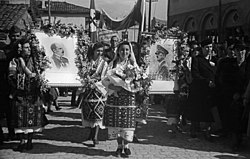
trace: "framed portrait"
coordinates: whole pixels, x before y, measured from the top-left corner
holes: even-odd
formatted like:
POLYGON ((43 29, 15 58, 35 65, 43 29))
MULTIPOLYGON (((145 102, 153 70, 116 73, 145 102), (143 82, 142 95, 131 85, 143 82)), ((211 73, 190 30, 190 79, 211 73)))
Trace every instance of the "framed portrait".
POLYGON ((177 47, 176 43, 178 39, 172 38, 168 38, 166 39, 161 39, 151 46, 150 53, 149 75, 153 80, 153 84, 152 82, 150 93, 153 94, 173 94, 174 90, 178 89, 175 74, 173 70, 175 69, 175 63, 173 63, 177 55, 177 47))
POLYGON ((68 37, 62 37, 58 35, 56 35, 50 36, 43 32, 36 32, 35 34, 39 40, 39 44, 44 47, 45 51, 47 57, 51 63, 51 68, 47 69, 45 72, 45 78, 48 79, 48 83, 50 86, 61 87, 76 87, 81 86, 81 84, 79 80, 78 81, 79 77, 77 74, 78 70, 75 64, 75 60, 76 56, 75 52, 77 45, 77 38, 76 36, 68 37))

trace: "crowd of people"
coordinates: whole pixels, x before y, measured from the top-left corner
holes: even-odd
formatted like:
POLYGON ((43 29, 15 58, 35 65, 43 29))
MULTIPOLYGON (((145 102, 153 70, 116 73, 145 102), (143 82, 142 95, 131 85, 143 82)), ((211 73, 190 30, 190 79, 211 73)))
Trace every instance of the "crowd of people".
POLYGON ((182 113, 184 121, 187 118, 191 123, 190 132, 191 138, 196 138, 198 133, 204 130, 204 135, 207 140, 212 141, 213 139, 212 134, 222 137, 228 137, 231 141, 230 145, 233 150, 238 150, 241 146, 243 138, 243 134, 247 134, 249 125, 248 121, 249 107, 247 89, 249 82, 250 47, 247 44, 247 42, 234 38, 227 39, 223 45, 215 45, 212 40, 208 38, 201 42, 193 41, 189 42, 188 48, 190 49, 186 64, 186 69, 189 74, 186 79, 189 87, 188 91, 188 95, 186 99, 187 104, 183 105, 182 113))
MULTIPOLYGON (((1 119, 5 116, 7 120, 8 134, 7 140, 20 140, 19 144, 14 150, 21 151, 24 149, 31 150, 33 147, 32 141, 34 133, 42 131, 47 122, 45 114, 43 107, 43 97, 41 94, 38 80, 41 80, 40 75, 44 72, 43 68, 37 66, 36 64, 44 55, 38 53, 36 57, 31 53, 38 50, 35 39, 31 37, 27 38, 23 38, 22 31, 17 27, 12 27, 9 35, 11 40, 10 44, 1 49, 5 52, 2 52, 6 57, 1 59, 1 99, 3 102, 1 108, 1 119)), ((1 138, 1 145, 4 139, 3 131, 1 126, 0 134, 1 138)))
MULTIPOLYGON (((98 42, 88 47, 87 58, 89 59, 86 61, 89 65, 89 85, 84 86, 84 90, 79 96, 78 103, 82 111, 82 123, 83 127, 90 127, 89 140, 93 140, 94 145, 99 144, 98 137, 99 128, 109 127, 109 138, 117 138, 118 146, 117 151, 117 155, 121 155, 122 151, 128 156, 131 152, 128 146, 129 142, 133 141, 137 122, 142 120, 135 121, 136 108, 138 108, 135 103, 135 92, 127 91, 123 86, 114 85, 105 77, 108 73, 111 77, 117 68, 121 69, 125 67, 129 64, 135 68, 140 69, 134 56, 138 57, 139 49, 138 45, 133 46, 128 42, 120 42, 117 36, 113 36, 110 41, 111 45, 103 42, 98 42), (109 89, 109 93, 115 91, 126 100, 120 101, 114 93, 107 97, 104 91, 109 89), (96 102, 94 98, 95 94, 97 98, 101 98, 103 102, 96 102), (114 119, 112 112, 117 112, 114 119), (135 49, 137 49, 137 55, 133 54, 135 49), (124 114, 121 112, 128 112, 124 114), (105 87, 107 89, 101 89, 105 87)), ((33 149, 32 139, 34 133, 41 132, 48 121, 45 114, 51 112, 51 107, 53 104, 58 111, 60 108, 57 102, 57 98, 61 92, 56 88, 48 88, 42 93, 37 78, 44 73, 44 70, 40 69, 34 49, 35 46, 31 35, 22 35, 20 28, 14 27, 10 30, 10 44, 1 48, 3 55, 7 55, 1 61, 1 84, 1 99, 3 102, 3 106, 1 106, 1 120, 7 118, 8 135, 7 140, 20 140, 19 144, 13 149, 20 152, 33 149), (46 104, 47 110, 44 109, 46 104)), ((1 125, 1 144, 6 140, 1 125)), ((42 58, 46 55, 42 55, 38 58, 42 58)), ((147 107, 143 110, 147 111, 147 107)))
MULTIPOLYGON (((232 141, 232 148, 237 151, 242 144, 243 135, 247 133, 250 102, 250 85, 249 81, 250 77, 250 46, 248 46, 242 41, 233 38, 226 40, 224 44, 219 47, 214 46, 212 39, 208 38, 201 42, 191 41, 188 44, 188 52, 185 58, 185 79, 188 86, 186 102, 180 106, 177 118, 182 117, 180 121, 183 125, 190 122, 190 135, 193 139, 199 137, 199 133, 203 131, 206 139, 212 141, 212 134, 216 134, 221 136, 231 137, 232 141), (219 128, 215 129, 213 122, 217 124, 219 128)), ((132 155, 129 146, 129 142, 139 142, 137 135, 137 127, 138 123, 146 124, 147 115, 150 98, 157 99, 152 96, 145 96, 138 94, 135 88, 126 84, 127 77, 121 72, 131 68, 138 70, 143 70, 148 73, 150 41, 145 40, 141 44, 134 42, 120 41, 117 36, 112 36, 110 43, 98 42, 89 46, 87 56, 89 69, 88 76, 88 83, 84 86, 83 91, 78 95, 77 103, 81 109, 82 121, 82 126, 90 128, 90 132, 88 140, 92 140, 94 145, 99 144, 98 137, 99 129, 108 128, 108 138, 117 140, 117 145, 116 155, 121 156, 123 152, 127 156, 132 155)), ((33 133, 41 132, 43 128, 48 122, 45 115, 43 105, 47 105, 50 112, 51 105, 55 105, 57 110, 61 109, 56 101, 59 94, 59 90, 55 88, 51 88, 43 94, 38 93, 35 77, 45 70, 37 70, 33 55, 32 57, 31 39, 27 38, 21 38, 21 31, 14 27, 10 31, 10 37, 11 43, 3 49, 5 58, 1 60, 1 64, 0 81, 1 85, 0 96, 2 102, 1 111, 1 118, 6 117, 8 129, 8 140, 20 139, 20 144, 14 149, 18 151, 29 150, 33 148, 32 141, 33 133)), ((165 56, 169 52, 158 46, 158 50, 155 56, 165 56)), ((0 131, 1 143, 3 145, 4 137, 2 127, 0 131)), ((164 80, 168 77, 160 77, 164 80)))

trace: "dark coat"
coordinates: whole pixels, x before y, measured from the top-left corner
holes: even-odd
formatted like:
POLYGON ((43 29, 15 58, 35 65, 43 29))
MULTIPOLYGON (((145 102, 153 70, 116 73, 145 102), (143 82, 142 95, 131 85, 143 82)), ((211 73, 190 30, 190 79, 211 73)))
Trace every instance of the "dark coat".
POLYGON ((244 64, 243 62, 241 66, 239 66, 236 58, 235 58, 226 57, 219 60, 218 63, 216 74, 216 84, 217 90, 216 88, 217 98, 217 102, 219 113, 222 123, 223 128, 226 129, 231 130, 235 130, 236 126, 239 125, 240 118, 241 114, 242 116, 243 108, 241 100, 235 101, 233 99, 233 95, 236 93, 243 94, 244 90, 244 76, 245 62, 244 64))
POLYGON ((10 106, 9 93, 10 95, 10 86, 8 80, 8 73, 9 63, 12 59, 13 58, 17 56, 17 46, 13 44, 14 45, 10 45, 0 48, 0 99, 1 103, 0 110, 0 118, 3 117, 3 113, 8 112, 9 112, 10 106))
POLYGON ((201 122, 208 122, 213 121, 212 115, 211 112, 211 108, 213 104, 213 99, 214 99, 212 95, 213 93, 213 89, 209 87, 209 83, 210 81, 214 81, 215 75, 215 67, 210 65, 209 61, 205 59, 202 55, 197 55, 199 56, 192 58, 191 71, 193 80, 190 87, 190 92, 188 100, 187 117, 189 120, 201 122))

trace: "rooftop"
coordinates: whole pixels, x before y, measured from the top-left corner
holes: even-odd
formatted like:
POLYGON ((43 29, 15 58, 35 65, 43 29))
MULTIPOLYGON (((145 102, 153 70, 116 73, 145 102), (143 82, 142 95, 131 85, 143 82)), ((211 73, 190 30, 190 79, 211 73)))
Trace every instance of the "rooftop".
MULTIPOLYGON (((56 13, 63 13, 68 14, 66 13, 75 14, 89 14, 89 10, 91 9, 85 7, 79 6, 65 2, 55 1, 51 1, 51 12, 56 13)), ((43 8, 43 6, 41 5, 43 5, 41 1, 38 1, 38 8, 42 10, 43 11, 47 11, 48 9, 48 1, 45 1, 45 8, 43 8)))
POLYGON ((0 5, 0 31, 4 31, 9 30, 12 26, 16 24, 21 17, 27 12, 27 9, 25 5, 8 4, 4 4, 0 5))

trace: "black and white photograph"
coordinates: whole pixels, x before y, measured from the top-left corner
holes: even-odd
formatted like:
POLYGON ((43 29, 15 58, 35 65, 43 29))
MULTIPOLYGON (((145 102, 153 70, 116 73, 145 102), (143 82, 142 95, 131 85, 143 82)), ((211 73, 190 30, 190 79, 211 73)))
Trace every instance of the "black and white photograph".
POLYGON ((125 158, 138 159, 250 159, 250 0, 0 0, 0 99, 1 103, 0 110, 0 159, 49 159, 53 158, 64 159, 105 159, 125 158))

